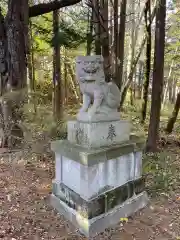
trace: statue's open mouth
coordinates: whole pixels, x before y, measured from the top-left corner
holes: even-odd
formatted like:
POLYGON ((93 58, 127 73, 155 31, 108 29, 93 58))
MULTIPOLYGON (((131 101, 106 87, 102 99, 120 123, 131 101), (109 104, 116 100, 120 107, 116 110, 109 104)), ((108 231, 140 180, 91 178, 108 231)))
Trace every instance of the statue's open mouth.
POLYGON ((95 80, 89 79, 85 81, 91 82, 95 82, 95 80))
POLYGON ((83 68, 84 72, 89 73, 87 74, 92 74, 96 73, 99 69, 99 67, 91 68, 93 67, 89 68, 83 68))
POLYGON ((97 82, 95 80, 87 78, 85 78, 81 80, 80 79, 81 83, 82 83, 89 82, 87 83, 92 82, 97 82))

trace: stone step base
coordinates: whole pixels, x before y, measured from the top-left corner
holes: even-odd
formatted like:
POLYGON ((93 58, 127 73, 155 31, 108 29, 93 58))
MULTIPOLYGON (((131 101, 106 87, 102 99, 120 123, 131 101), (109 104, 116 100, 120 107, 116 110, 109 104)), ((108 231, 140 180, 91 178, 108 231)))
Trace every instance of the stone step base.
POLYGON ((125 184, 117 188, 109 190, 100 195, 98 195, 94 198, 87 201, 84 199, 78 194, 70 189, 65 185, 63 183, 59 183, 55 181, 53 181, 53 189, 52 193, 71 208, 72 208, 80 213, 81 211, 81 215, 89 219, 91 219, 107 212, 111 210, 116 206, 122 204, 128 199, 130 199, 133 195, 137 195, 144 191, 145 189, 145 178, 141 178, 134 181, 128 182, 125 184))
POLYGON ((50 197, 50 203, 53 207, 76 227, 80 230, 80 232, 86 236, 87 237, 93 237, 101 232, 102 232, 107 228, 112 226, 116 224, 120 221, 120 218, 124 218, 130 216, 139 210, 145 207, 148 203, 148 197, 146 191, 134 196, 126 201, 122 204, 115 207, 110 211, 104 214, 102 214, 89 220, 89 219, 83 217, 75 210, 71 208, 66 204, 59 199, 59 198, 52 194, 50 197))

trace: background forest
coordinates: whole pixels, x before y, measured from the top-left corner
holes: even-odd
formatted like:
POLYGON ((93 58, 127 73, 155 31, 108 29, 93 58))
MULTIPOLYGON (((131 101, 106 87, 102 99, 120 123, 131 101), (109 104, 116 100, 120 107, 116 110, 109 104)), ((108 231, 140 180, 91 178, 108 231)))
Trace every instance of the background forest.
MULTIPOLYGON (((33 15, 29 19, 26 40, 28 47, 26 47, 26 61, 19 63, 19 82, 24 82, 22 87, 28 89, 28 105, 26 101, 23 111, 28 125, 35 124, 33 128, 37 134, 37 128, 41 130, 45 128, 49 132, 58 133, 58 137, 66 132, 64 124, 70 114, 75 114, 79 107, 81 96, 75 76, 75 57, 79 55, 102 54, 105 60, 105 72, 107 81, 115 81, 121 92, 120 106, 122 114, 130 116, 135 112, 136 122, 140 122, 142 130, 149 128, 146 151, 156 151, 159 134, 160 111, 170 117, 174 107, 174 111, 165 131, 171 133, 178 114, 179 104, 179 31, 180 15, 177 1, 171 1, 150 1, 137 1, 119 0, 109 1, 93 0, 91 1, 83 1, 73 6, 65 7, 79 1, 66 4, 64 8, 59 7, 55 0, 55 8, 50 9, 53 2, 39 1, 39 7, 46 6, 45 13, 34 8, 38 6, 36 1, 29 1, 29 12, 33 15), (27 79, 20 73, 27 65, 27 79)), ((8 80, 11 86, 18 80, 16 74, 7 80, 8 68, 5 72, 2 67, 1 95, 8 92, 7 88, 8 80)), ((16 10, 15 3, 3 1, 1 15, 1 27, 3 24, 5 15, 8 13, 5 19, 5 26, 11 11, 16 10)), ((3 30, 0 30, 0 39, 3 44, 3 30)), ((6 131, 3 129, 2 133, 4 137, 6 131)), ((17 18, 20 13, 17 10, 17 18)), ((22 49, 22 43, 18 46, 22 49)), ((15 62, 15 58, 10 60, 15 62)))

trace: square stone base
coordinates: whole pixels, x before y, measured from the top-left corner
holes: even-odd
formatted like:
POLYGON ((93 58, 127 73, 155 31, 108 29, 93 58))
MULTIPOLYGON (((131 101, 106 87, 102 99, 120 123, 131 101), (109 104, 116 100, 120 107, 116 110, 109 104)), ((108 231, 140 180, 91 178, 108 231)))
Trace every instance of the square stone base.
POLYGON ((87 150, 83 148, 71 144, 67 141, 57 142, 57 140, 52 148, 55 152, 55 167, 56 171, 55 176, 55 180, 60 183, 62 183, 75 192, 80 195, 83 199, 88 200, 108 190, 116 188, 123 185, 128 182, 138 179, 142 176, 142 150, 137 148, 135 144, 129 143, 118 145, 114 148, 101 149, 91 150, 93 149, 87 150))
POLYGON ((146 193, 147 192, 142 192, 141 194, 135 195, 126 201, 122 204, 115 207, 110 211, 100 215, 91 219, 86 218, 79 214, 79 212, 71 208, 66 204, 59 199, 59 198, 52 194, 50 198, 50 204, 61 214, 68 220, 76 227, 87 237, 92 237, 104 231, 106 228, 111 227, 116 224, 120 221, 120 218, 122 218, 130 216, 147 205, 148 201, 148 197, 146 193))
POLYGON ((89 148, 98 148, 108 146, 112 146, 112 145, 121 143, 129 140, 130 136, 130 134, 131 126, 129 122, 124 120, 117 120, 119 121, 103 122, 98 122, 94 123, 88 122, 72 121, 68 121, 67 125, 68 131, 68 141, 71 143, 81 145, 82 147, 89 148))
POLYGON ((83 199, 80 195, 72 190, 62 183, 56 182, 58 181, 53 181, 53 188, 52 193, 71 208, 79 212, 84 217, 88 219, 91 219, 110 211, 115 207, 118 205, 122 204, 127 200, 131 198, 135 195, 137 195, 141 193, 145 190, 145 178, 139 178, 139 179, 127 183, 121 186, 114 189, 106 190, 106 192, 100 194, 91 199, 87 200, 83 199))

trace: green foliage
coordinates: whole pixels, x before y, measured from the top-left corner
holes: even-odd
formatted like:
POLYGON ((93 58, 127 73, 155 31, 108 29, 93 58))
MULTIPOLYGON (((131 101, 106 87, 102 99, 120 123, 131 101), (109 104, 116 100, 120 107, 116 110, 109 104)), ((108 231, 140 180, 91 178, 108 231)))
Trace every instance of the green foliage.
POLYGON ((178 167, 175 161, 177 157, 177 156, 166 151, 164 151, 160 153, 144 155, 144 174, 148 176, 147 179, 147 187, 149 194, 153 195, 153 196, 164 193, 162 194, 166 195, 170 192, 175 190, 177 185, 180 184, 180 167, 178 167))
POLYGON ((80 17, 84 15, 82 11, 78 16, 74 11, 69 12, 71 13, 61 13, 60 16, 60 20, 59 31, 57 36, 53 37, 53 24, 52 13, 50 13, 37 17, 36 18, 32 20, 33 32, 33 36, 34 42, 36 52, 37 51, 47 50, 49 48, 54 46, 57 41, 60 45, 65 47, 68 48, 76 48, 80 45, 86 41, 86 37, 87 21, 85 18, 80 17))
POLYGON ((37 136, 38 134, 42 134, 42 133, 49 137, 50 140, 58 138, 59 139, 63 139, 67 137, 67 135, 66 124, 62 121, 58 122, 60 123, 55 122, 52 111, 52 106, 50 105, 37 105, 36 99, 42 98, 40 97, 43 95, 39 95, 38 92, 34 94, 33 93, 33 98, 36 103, 36 113, 34 110, 34 103, 29 104, 29 103, 24 105, 23 107, 24 119, 24 124, 27 128, 30 132, 31 130, 32 135, 37 136))
POLYGON ((52 15, 53 14, 49 13, 42 16, 38 16, 38 17, 32 19, 32 26, 33 44, 33 48, 36 53, 45 54, 47 55, 50 51, 51 49, 48 42, 49 41, 52 39, 52 15))
POLYGON ((85 29, 78 29, 76 26, 78 25, 69 25, 69 23, 62 19, 60 23, 58 35, 53 38, 52 41, 48 42, 53 46, 56 44, 57 40, 61 46, 65 46, 67 48, 77 48, 78 46, 86 41, 86 35, 85 31, 82 31, 85 29))
MULTIPOLYGON (((167 25, 168 27, 167 33, 167 37, 166 50, 165 60, 167 65, 170 65, 173 60, 175 61, 175 66, 179 64, 180 58, 179 54, 180 44, 180 12, 178 11, 176 12, 171 13, 168 19, 167 25)), ((174 71, 175 74, 177 72, 175 68, 174 71)), ((177 70, 179 70, 178 68, 177 70)))
MULTIPOLYGON (((74 63, 73 59, 78 55, 84 55, 85 51, 84 43, 86 42, 86 36, 87 20, 84 13, 81 8, 80 9, 70 11, 68 10, 60 12, 60 18, 59 31, 57 36, 53 37, 53 16, 52 12, 41 16, 36 17, 31 19, 31 28, 33 40, 32 43, 32 50, 34 54, 34 61, 36 84, 36 91, 40 91, 45 97, 43 98, 43 102, 48 99, 48 101, 52 100, 52 77, 53 61, 52 56, 53 46, 58 42, 61 47, 61 63, 62 65, 61 70, 63 76, 63 67, 66 54, 66 61, 74 63), (63 50, 66 49, 66 51, 63 50)), ((42 101, 39 98, 38 102, 42 101)))
POLYGON ((1 0, 1 3, 0 8, 2 12, 3 15, 5 16, 7 12, 7 9, 8 5, 6 0, 1 0))

